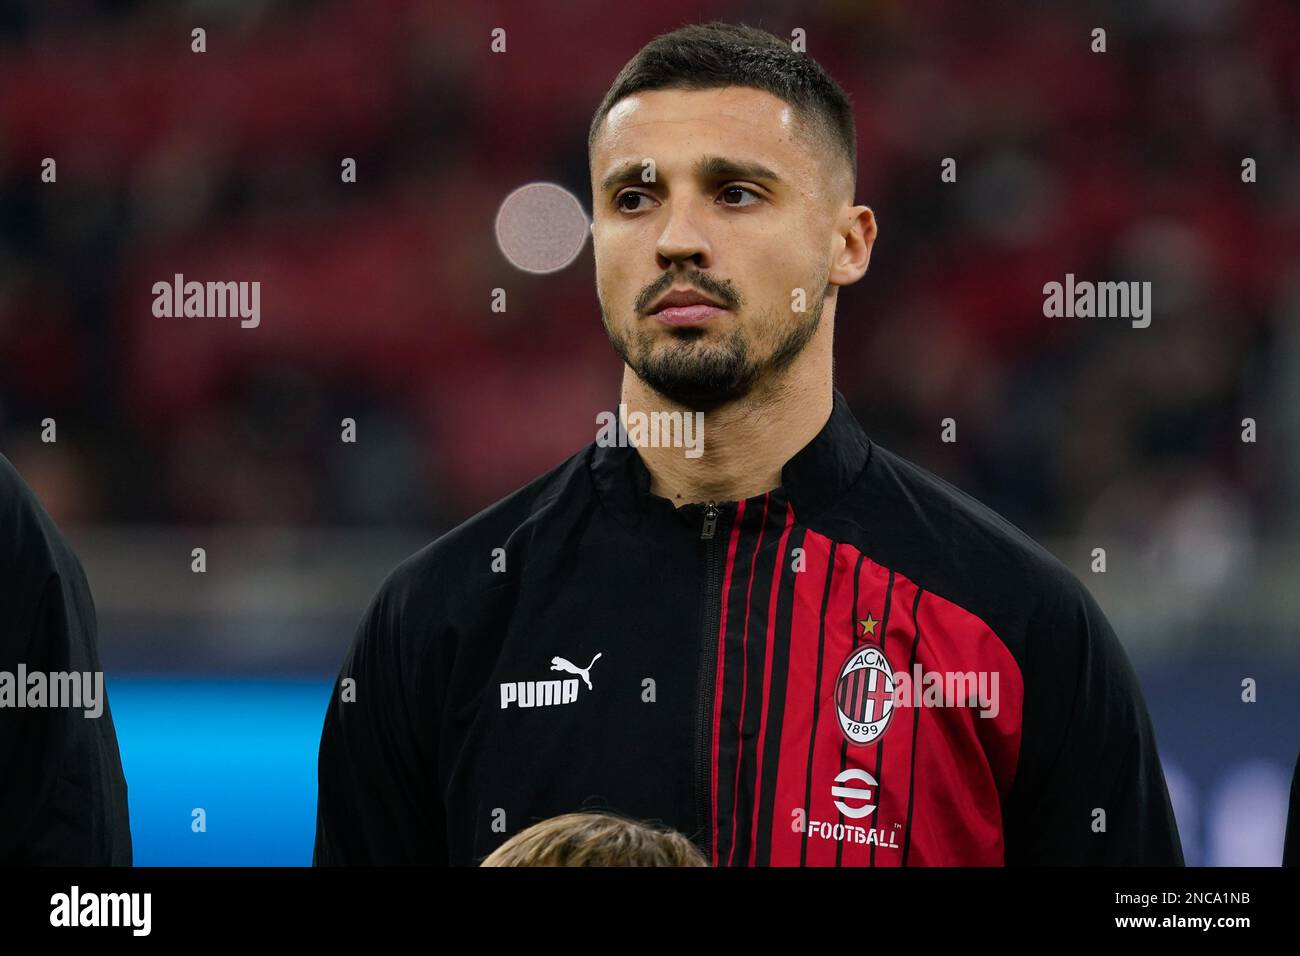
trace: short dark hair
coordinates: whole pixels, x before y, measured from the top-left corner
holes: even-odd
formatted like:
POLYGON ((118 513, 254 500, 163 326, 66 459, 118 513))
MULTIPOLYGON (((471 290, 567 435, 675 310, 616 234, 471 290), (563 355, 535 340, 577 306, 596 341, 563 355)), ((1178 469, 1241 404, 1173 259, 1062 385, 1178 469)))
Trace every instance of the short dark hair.
POLYGON ((589 131, 588 145, 589 155, 601 125, 615 103, 638 92, 669 89, 705 90, 740 85, 766 91, 790 104, 828 145, 843 152, 856 187, 856 130, 850 99, 843 89, 807 54, 795 52, 788 43, 764 30, 745 25, 713 22, 686 26, 653 38, 623 67, 597 109, 589 131))

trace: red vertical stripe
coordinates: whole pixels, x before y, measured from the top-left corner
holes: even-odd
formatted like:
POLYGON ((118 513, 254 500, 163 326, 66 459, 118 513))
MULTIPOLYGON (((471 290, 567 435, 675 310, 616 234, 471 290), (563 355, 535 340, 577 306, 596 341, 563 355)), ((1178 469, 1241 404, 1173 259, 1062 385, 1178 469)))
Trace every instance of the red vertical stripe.
MULTIPOLYGON (((809 820, 837 822, 839 816, 831 790, 834 779, 840 771, 842 732, 834 702, 834 691, 841 667, 854 645, 853 627, 848 624, 853 606, 854 574, 858 553, 850 547, 838 546, 835 551, 834 574, 826 606, 820 681, 821 706, 818 711, 816 737, 811 755, 805 758, 811 761, 812 771, 807 811, 809 820)), ((809 834, 806 861, 808 866, 834 866, 836 862, 836 845, 834 841, 817 838, 809 834)), ((810 659, 816 663, 818 633, 809 634, 811 644, 810 659)), ((807 735, 805 731, 802 747, 807 751, 807 735)), ((858 695, 863 693, 859 686, 858 695)))
POLYGON ((745 600, 745 612, 741 635, 741 658, 742 662, 741 685, 741 696, 737 728, 737 755, 735 773, 733 783, 733 805, 730 817, 732 834, 727 865, 731 866, 734 857, 735 835, 738 824, 736 817, 740 784, 740 774, 744 753, 743 729, 744 725, 747 683, 749 616, 753 586, 753 582, 758 556, 766 527, 766 520, 770 497, 770 493, 764 495, 764 504, 751 560, 745 600))
POLYGON ((773 656, 777 621, 777 604, 780 587, 785 568, 787 544, 794 520, 793 508, 787 506, 785 523, 776 554, 769 596, 763 685, 762 708, 756 751, 757 763, 755 774, 756 786, 760 792, 760 799, 756 799, 753 807, 748 865, 754 866, 757 841, 757 829, 761 799, 761 783, 763 779, 763 757, 765 749, 773 656))
POLYGON ((803 807, 806 778, 808 741, 817 676, 816 669, 819 620, 828 569, 829 541, 809 532, 804 541, 805 570, 795 574, 791 619, 786 696, 784 707, 771 836, 771 865, 798 865, 803 834, 792 829, 794 809, 803 807))
POLYGON ((718 865, 717 848, 717 831, 718 760, 723 680, 725 664, 725 640, 729 590, 745 507, 745 500, 740 500, 728 543, 727 553, 724 563, 724 576, 720 598, 721 608, 717 644, 715 673, 714 706, 710 738, 711 770, 711 836, 710 841, 713 867, 718 865))
MULTIPOLYGON (((880 843, 875 847, 874 864, 877 868, 901 866, 907 808, 911 751, 911 710, 894 706, 886 731, 869 746, 849 745, 846 766, 860 767, 877 780, 873 802, 877 809, 869 815, 851 822, 869 831, 875 831, 880 843)), ((883 650, 896 677, 908 667, 915 626, 911 616, 917 587, 905 578, 896 574, 887 631, 883 636, 883 650)), ((844 866, 872 866, 872 845, 846 842, 842 860, 844 866)), ((879 576, 874 584, 863 583, 875 609, 883 608, 884 592, 888 577, 886 572, 882 583, 879 576)), ((877 625, 877 638, 867 635, 866 642, 880 644, 883 622, 877 625)), ((930 782, 917 777, 924 787, 930 782)))

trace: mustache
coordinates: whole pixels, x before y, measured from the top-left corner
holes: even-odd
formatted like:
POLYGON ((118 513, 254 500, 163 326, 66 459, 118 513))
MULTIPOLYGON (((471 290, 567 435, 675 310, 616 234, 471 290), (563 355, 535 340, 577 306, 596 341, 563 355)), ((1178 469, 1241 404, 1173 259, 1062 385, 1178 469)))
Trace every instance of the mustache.
POLYGON ((638 315, 645 315, 652 304, 680 279, 699 290, 710 295, 719 301, 724 307, 734 310, 743 304, 743 297, 729 280, 720 281, 703 272, 693 271, 692 272, 664 273, 639 294, 635 303, 635 309, 638 315))

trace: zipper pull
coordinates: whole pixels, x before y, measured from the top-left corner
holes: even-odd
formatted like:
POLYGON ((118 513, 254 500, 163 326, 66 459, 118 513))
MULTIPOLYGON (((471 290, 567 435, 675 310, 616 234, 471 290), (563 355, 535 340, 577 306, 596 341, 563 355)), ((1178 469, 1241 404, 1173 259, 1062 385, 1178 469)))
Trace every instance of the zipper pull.
POLYGON ((713 538, 715 533, 718 515, 718 510, 713 501, 709 501, 706 506, 704 523, 701 536, 701 540, 708 540, 713 538))

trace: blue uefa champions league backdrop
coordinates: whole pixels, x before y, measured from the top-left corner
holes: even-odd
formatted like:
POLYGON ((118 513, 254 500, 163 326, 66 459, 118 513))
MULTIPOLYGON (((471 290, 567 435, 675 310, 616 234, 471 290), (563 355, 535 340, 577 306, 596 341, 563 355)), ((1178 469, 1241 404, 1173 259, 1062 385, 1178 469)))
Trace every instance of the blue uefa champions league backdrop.
POLYGON ((239 679, 223 680, 131 677, 109 679, 108 691, 128 788, 135 865, 310 865, 316 806, 316 756, 331 680, 239 679))

